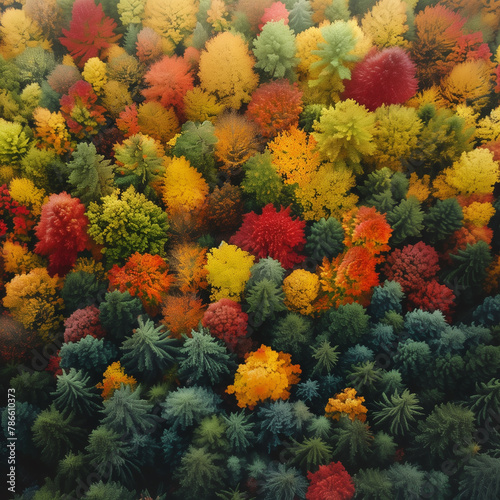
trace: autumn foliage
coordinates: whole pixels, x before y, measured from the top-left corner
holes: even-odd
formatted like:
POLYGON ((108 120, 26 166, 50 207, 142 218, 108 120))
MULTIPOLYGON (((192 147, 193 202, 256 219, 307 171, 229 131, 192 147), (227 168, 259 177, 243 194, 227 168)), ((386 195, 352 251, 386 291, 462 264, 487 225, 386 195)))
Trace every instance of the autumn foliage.
POLYGON ((259 349, 247 355, 244 364, 239 365, 235 378, 234 384, 228 386, 225 392, 236 395, 238 407, 252 409, 260 402, 267 400, 288 399, 291 386, 299 381, 298 376, 301 372, 300 365, 291 365, 291 358, 289 354, 274 351, 268 346, 262 345, 259 349))

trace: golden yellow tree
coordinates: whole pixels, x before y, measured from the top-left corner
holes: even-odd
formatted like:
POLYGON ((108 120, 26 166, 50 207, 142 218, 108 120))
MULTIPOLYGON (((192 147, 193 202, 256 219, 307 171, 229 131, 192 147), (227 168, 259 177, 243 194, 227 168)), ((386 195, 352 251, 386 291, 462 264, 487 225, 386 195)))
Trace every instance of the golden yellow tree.
POLYGON ((258 84, 258 77, 253 68, 255 60, 251 55, 247 44, 240 35, 229 32, 223 32, 208 41, 205 49, 200 56, 199 75, 201 88, 217 97, 217 100, 227 107, 235 109, 239 109, 242 104, 250 101, 251 95, 258 84))

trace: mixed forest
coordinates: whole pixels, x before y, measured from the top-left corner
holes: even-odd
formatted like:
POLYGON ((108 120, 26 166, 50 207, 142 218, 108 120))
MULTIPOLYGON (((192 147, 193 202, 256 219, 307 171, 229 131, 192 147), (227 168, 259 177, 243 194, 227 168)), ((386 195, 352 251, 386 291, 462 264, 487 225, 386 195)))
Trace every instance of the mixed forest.
POLYGON ((16 445, 0 447, 1 466, 14 463, 14 486, 3 480, 1 497, 16 500, 352 500, 492 500, 500 498, 500 8, 499 0, 125 0, 0 0, 0 352, 2 433, 16 445))

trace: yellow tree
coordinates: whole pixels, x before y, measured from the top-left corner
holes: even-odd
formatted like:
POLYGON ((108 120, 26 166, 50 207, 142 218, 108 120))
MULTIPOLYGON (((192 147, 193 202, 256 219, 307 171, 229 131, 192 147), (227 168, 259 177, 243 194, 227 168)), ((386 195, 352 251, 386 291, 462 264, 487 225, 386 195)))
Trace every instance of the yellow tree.
POLYGON ((255 59, 251 55, 247 44, 239 35, 224 31, 208 41, 205 49, 200 55, 199 75, 201 88, 214 95, 225 107, 239 109, 242 104, 250 101, 251 95, 258 85, 258 77, 253 70, 255 59))

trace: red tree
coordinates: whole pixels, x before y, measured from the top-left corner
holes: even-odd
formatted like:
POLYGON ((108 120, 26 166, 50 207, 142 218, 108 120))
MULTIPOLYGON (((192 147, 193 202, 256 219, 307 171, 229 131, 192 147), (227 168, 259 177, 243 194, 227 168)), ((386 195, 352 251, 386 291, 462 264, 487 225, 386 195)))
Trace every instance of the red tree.
POLYGON ((308 472, 307 476, 310 481, 309 487, 306 493, 306 500, 348 500, 354 497, 355 487, 350 475, 345 469, 341 462, 333 462, 328 465, 321 465, 318 471, 314 473, 308 472))
POLYGON ((85 249, 89 241, 87 234, 87 229, 89 222, 85 214, 86 208, 78 198, 73 198, 65 192, 58 194, 52 194, 49 198, 48 202, 43 205, 40 221, 36 228, 36 236, 39 240, 35 247, 35 252, 44 255, 48 255, 49 261, 48 271, 53 276, 54 274, 65 275, 73 266, 77 258, 77 254, 85 249))
POLYGON ((259 126, 261 135, 266 138, 274 138, 278 133, 282 131, 298 125, 299 116, 303 109, 302 100, 303 93, 299 90, 296 83, 292 84, 287 79, 282 79, 261 85, 252 95, 247 109, 246 116, 259 126))
POLYGON ((183 58, 175 56, 165 56, 157 62, 151 65, 144 78, 149 87, 142 91, 143 96, 149 101, 155 101, 159 102, 166 108, 174 107, 179 119, 183 119, 184 105, 184 96, 188 90, 193 89, 193 77, 191 73, 189 63, 183 58))
POLYGON ((230 243, 236 245, 242 249, 247 251, 259 258, 270 257, 280 261, 281 265, 286 269, 291 269, 296 264, 303 262, 305 256, 298 253, 302 250, 305 243, 305 238, 304 234, 305 222, 298 219, 293 219, 290 215, 290 207, 277 211, 271 203, 263 208, 261 215, 257 215, 253 211, 244 215, 244 220, 242 226, 230 239, 230 243))
POLYGON ((99 320, 100 311, 95 305, 91 305, 82 309, 78 309, 71 314, 64 322, 65 329, 64 334, 64 342, 76 342, 88 335, 90 335, 96 338, 103 338, 106 333, 99 320))
POLYGON ((78 65, 82 68, 87 60, 93 57, 100 57, 101 52, 120 39, 121 35, 116 35, 113 31, 117 26, 113 19, 105 15, 101 4, 96 5, 93 0, 75 0, 72 11, 72 17, 69 30, 63 29, 62 31, 64 36, 59 39, 62 45, 66 47, 71 55, 76 61, 78 65))
POLYGON ((372 111, 382 105, 399 104, 403 103, 414 95, 417 90, 418 82, 415 77, 416 67, 404 50, 399 47, 390 47, 378 52, 371 52, 353 68, 351 80, 345 80, 345 90, 343 94, 343 99, 352 98, 372 111))
POLYGON ((235 350, 240 339, 246 337, 247 329, 248 315, 242 311, 240 304, 230 299, 222 299, 217 302, 210 304, 203 317, 202 322, 203 326, 209 328, 211 334, 216 337, 224 341, 231 350, 235 350))

